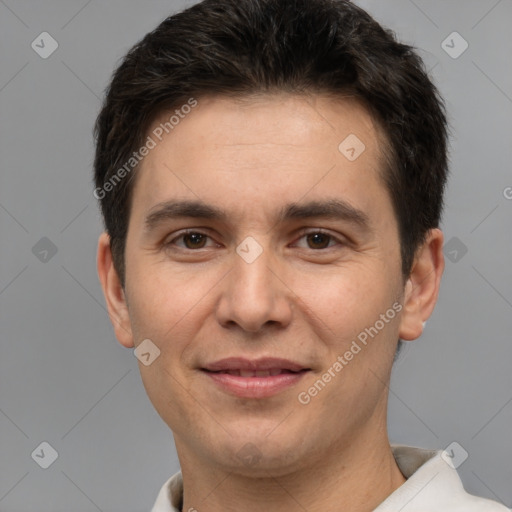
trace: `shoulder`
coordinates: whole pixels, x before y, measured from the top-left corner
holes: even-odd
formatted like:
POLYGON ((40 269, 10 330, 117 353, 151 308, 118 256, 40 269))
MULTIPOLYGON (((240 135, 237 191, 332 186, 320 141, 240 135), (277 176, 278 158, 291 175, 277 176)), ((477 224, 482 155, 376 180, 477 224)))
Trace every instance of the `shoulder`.
POLYGON ((181 471, 178 471, 165 482, 161 488, 156 500, 150 512, 180 512, 182 507, 183 499, 183 483, 181 471))
POLYGON ((386 499, 374 512, 389 512, 399 510, 405 512, 512 512, 508 508, 497 502, 469 494, 464 488, 456 469, 451 462, 450 455, 442 450, 427 450, 414 447, 399 445, 393 445, 392 450, 399 467, 407 481, 386 499))
POLYGON ((472 495, 466 493, 465 496, 460 498, 459 502, 454 504, 453 512, 511 512, 511 509, 497 502, 472 495))

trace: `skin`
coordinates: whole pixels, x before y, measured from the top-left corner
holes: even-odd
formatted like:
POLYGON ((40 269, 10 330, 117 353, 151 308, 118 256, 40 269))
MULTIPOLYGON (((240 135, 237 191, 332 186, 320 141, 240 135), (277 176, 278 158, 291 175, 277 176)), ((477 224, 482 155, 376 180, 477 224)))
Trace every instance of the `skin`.
POLYGON ((416 340, 435 306, 444 265, 442 250, 443 233, 433 228, 419 249, 409 278, 402 276, 398 227, 390 198, 381 178, 383 136, 367 111, 351 97, 334 99, 323 95, 297 96, 282 93, 235 100, 227 98, 198 98, 199 105, 144 158, 136 179, 126 246, 126 284, 123 290, 111 258, 107 233, 99 238, 98 271, 115 334, 124 347, 134 347, 149 337, 162 353, 149 367, 139 363, 142 379, 150 400, 173 432, 184 481, 183 511, 286 511, 293 510, 370 512, 405 481, 391 453, 386 426, 388 388, 397 339, 416 340), (288 358, 312 369, 295 385, 267 398, 238 398, 220 389, 199 369, 208 363, 231 356, 288 358), (277 222, 276 212, 287 203, 341 198, 368 217, 367 229, 347 220, 314 217, 277 222), (298 394, 309 389, 348 350, 358 334, 378 320, 396 302, 402 309, 307 405, 297 401, 298 394), (144 219, 163 202, 175 199, 201 200, 227 211, 227 221, 186 218, 162 220, 152 231, 145 230, 144 219), (236 247, 250 235, 264 250, 250 265, 236 253, 236 247), (337 148, 350 133, 365 143, 365 150, 351 162, 337 148), (187 227, 208 235, 199 242, 180 236, 187 227), (249 442, 257 457, 250 463, 240 457, 249 442), (321 228, 328 236, 308 237, 301 229, 314 234, 321 228))

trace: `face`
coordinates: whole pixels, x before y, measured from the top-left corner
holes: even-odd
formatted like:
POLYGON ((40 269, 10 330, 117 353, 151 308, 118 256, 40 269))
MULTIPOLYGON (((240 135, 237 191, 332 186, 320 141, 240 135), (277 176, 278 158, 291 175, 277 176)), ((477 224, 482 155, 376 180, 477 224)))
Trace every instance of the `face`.
MULTIPOLYGON (((163 139, 144 158, 135 183, 125 254, 126 282, 124 293, 128 315, 119 340, 128 347, 149 340, 161 353, 150 365, 139 363, 144 386, 157 411, 173 431, 179 456, 239 472, 271 471, 275 474, 305 465, 333 450, 346 448, 385 430, 387 384, 401 324, 405 282, 402 278, 398 229, 389 194, 382 181, 382 137, 367 111, 353 100, 313 96, 270 95, 238 101, 224 98, 198 98, 198 105, 163 139)), ((149 129, 151 135, 168 114, 149 129)))

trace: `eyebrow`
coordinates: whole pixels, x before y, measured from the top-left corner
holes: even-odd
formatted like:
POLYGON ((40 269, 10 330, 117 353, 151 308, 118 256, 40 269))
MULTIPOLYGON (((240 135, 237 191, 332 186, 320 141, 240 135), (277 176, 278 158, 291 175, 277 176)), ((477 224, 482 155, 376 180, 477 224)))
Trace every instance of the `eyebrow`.
MULTIPOLYGON (((352 223, 365 230, 370 231, 370 219, 366 213, 341 199, 331 199, 322 201, 311 201, 304 203, 290 203, 281 208, 276 218, 277 224, 289 220, 316 218, 321 218, 346 221, 352 223)), ((144 220, 145 230, 149 232, 165 221, 183 218, 193 218, 226 222, 230 216, 226 211, 198 200, 183 200, 179 201, 167 201, 154 206, 144 220)))

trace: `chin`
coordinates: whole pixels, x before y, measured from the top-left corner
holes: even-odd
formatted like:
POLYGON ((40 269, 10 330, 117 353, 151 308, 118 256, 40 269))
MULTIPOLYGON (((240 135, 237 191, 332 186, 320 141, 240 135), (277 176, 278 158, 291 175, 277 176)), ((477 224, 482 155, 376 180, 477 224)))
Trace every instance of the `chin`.
POLYGON ((252 435, 246 434, 237 436, 223 442, 212 456, 222 466, 224 470, 246 476, 257 477, 282 476, 298 470, 301 460, 305 461, 304 466, 310 457, 303 452, 305 448, 304 443, 301 439, 294 439, 283 430, 279 435, 266 428, 259 433, 254 432, 254 427, 252 435))

